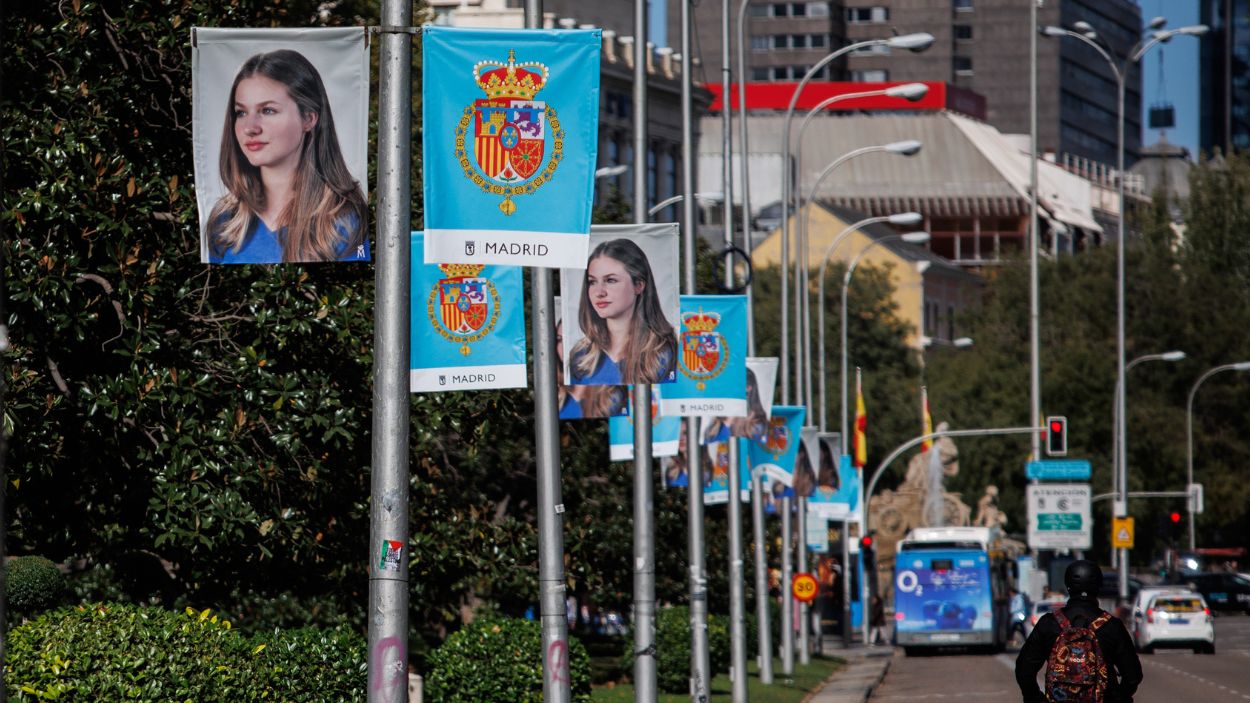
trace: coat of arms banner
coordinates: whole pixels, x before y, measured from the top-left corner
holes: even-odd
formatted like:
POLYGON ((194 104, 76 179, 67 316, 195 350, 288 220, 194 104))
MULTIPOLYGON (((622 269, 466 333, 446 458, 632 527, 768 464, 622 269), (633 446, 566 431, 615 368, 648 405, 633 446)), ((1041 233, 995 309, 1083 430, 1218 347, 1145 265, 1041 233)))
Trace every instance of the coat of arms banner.
POLYGON ((410 392, 428 392, 526 387, 526 346, 522 275, 521 267, 477 264, 425 264, 420 262, 424 236, 419 231, 411 234, 410 335, 410 392))
POLYGON ((747 321, 746 296, 710 295, 682 295, 681 301, 680 327, 677 360, 677 381, 664 391, 662 411, 665 415, 738 417, 747 415, 747 321))
POLYGON ((585 268, 597 156, 602 30, 485 30, 427 26, 423 28, 423 168, 426 239, 423 259, 429 263, 486 263, 549 267, 585 268))

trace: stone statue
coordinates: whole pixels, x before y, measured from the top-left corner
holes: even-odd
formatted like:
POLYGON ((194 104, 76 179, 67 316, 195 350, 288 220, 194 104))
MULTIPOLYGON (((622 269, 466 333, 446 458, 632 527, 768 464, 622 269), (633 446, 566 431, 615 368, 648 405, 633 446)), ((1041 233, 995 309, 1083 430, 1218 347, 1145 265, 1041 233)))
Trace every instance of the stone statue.
POLYGON ((976 516, 973 521, 973 525, 984 527, 997 527, 1005 529, 1008 517, 997 507, 998 488, 992 484, 985 488, 985 494, 978 500, 976 516))

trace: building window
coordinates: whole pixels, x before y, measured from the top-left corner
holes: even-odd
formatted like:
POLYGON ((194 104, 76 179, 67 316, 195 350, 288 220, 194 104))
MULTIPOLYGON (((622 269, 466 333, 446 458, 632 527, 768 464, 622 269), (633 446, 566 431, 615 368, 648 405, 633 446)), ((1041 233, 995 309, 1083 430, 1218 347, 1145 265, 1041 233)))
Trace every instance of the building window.
POLYGON ((790 39, 791 43, 791 48, 798 49, 804 49, 808 48, 808 35, 802 34, 791 35, 790 39))
POLYGON ((971 25, 959 24, 955 24, 953 27, 954 39, 958 41, 968 41, 973 39, 973 28, 971 25))
POLYGON ((811 17, 825 17, 829 16, 829 5, 824 2, 809 2, 807 5, 807 14, 811 17))
POLYGON ((749 5, 749 14, 753 17, 767 17, 771 16, 772 5, 749 5))
POLYGON ((784 49, 788 48, 788 35, 773 35, 772 39, 773 49, 784 49))
POLYGON ((886 7, 878 6, 874 7, 845 8, 846 23, 850 24, 858 24, 883 23, 889 21, 889 9, 886 7))
POLYGON ((772 80, 783 81, 789 79, 789 67, 774 67, 772 70, 772 80))
POLYGON ((788 16, 788 3, 775 3, 771 5, 771 16, 776 17, 784 17, 788 16))
POLYGON ((753 35, 751 38, 751 50, 757 52, 762 52, 770 50, 772 47, 772 39, 767 35, 753 35))
POLYGON ((953 0, 953 9, 958 12, 973 11, 973 0, 953 0))
POLYGON ((804 2, 798 2, 790 4, 791 17, 792 16, 798 17, 807 15, 808 4, 804 2))
POLYGON ((816 49, 825 48, 828 46, 828 37, 821 34, 810 35, 810 43, 811 47, 816 49))
POLYGON ((772 72, 770 68, 764 67, 752 67, 751 72, 753 81, 767 81, 772 79, 772 72))
POLYGON ((961 56, 954 56, 952 60, 953 65, 953 69, 956 75, 965 76, 973 74, 973 69, 971 57, 961 56))
POLYGON ((851 71, 851 80, 854 82, 884 82, 889 80, 887 71, 883 69, 870 69, 868 70, 855 70, 851 71))

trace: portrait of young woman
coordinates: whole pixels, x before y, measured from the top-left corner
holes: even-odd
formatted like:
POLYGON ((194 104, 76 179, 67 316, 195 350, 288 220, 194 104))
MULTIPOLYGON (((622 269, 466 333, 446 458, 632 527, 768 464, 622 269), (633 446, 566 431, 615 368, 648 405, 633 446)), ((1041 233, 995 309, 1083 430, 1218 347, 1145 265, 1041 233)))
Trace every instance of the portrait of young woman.
POLYGON ((568 364, 571 383, 577 385, 615 385, 641 383, 665 383, 675 381, 677 346, 677 336, 673 325, 665 316, 650 262, 641 247, 630 239, 618 238, 602 242, 592 250, 582 280, 582 288, 577 311, 577 322, 583 337, 573 345, 568 364))
POLYGON ((287 48, 253 54, 236 73, 227 97, 217 167, 224 194, 214 204, 203 227, 209 263, 239 264, 370 260, 370 250, 367 236, 368 210, 363 188, 350 172, 341 149, 325 84, 315 66, 302 53, 287 48))
POLYGON ((746 385, 747 391, 747 405, 748 411, 746 416, 729 419, 730 434, 735 437, 743 437, 756 440, 762 440, 768 429, 768 416, 763 404, 756 375, 752 369, 748 368, 746 385))
POLYGON ((820 450, 819 467, 817 478, 817 491, 826 500, 830 499, 840 488, 840 479, 835 451, 830 442, 830 438, 822 437, 819 441, 820 450))
POLYGON ((562 420, 601 418, 628 414, 629 389, 625 386, 578 386, 568 385, 564 382, 563 363, 563 321, 556 320, 556 346, 557 398, 558 418, 562 420))

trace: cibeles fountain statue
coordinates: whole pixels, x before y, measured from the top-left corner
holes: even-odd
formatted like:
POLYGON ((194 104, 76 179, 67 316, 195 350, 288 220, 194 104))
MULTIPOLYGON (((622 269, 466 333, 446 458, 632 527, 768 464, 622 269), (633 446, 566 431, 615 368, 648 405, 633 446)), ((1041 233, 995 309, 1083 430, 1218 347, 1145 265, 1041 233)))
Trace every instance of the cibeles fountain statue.
MULTIPOLYGON (((915 527, 962 526, 972 525, 1007 529, 1007 517, 997 506, 998 488, 992 485, 986 487, 984 495, 978 500, 975 518, 960 494, 945 490, 944 481, 959 474, 958 450, 952 438, 942 435, 928 450, 915 454, 908 463, 905 479, 895 490, 883 490, 869 500, 870 523, 876 534, 878 580, 885 603, 892 603, 892 577, 897 544, 915 527)), ((949 429, 948 423, 942 422, 937 427, 938 433, 949 429)))

